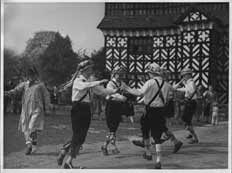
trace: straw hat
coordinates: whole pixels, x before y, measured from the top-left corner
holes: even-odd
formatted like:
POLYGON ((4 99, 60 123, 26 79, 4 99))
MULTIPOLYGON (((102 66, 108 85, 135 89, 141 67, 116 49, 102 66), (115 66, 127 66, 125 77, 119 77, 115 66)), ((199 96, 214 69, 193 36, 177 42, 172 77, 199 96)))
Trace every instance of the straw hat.
POLYGON ((122 74, 126 72, 126 69, 125 68, 121 66, 118 66, 114 68, 112 72, 112 75, 118 74, 122 74))
POLYGON ((181 72, 181 76, 183 76, 187 74, 192 74, 193 73, 191 69, 188 67, 184 68, 181 72))
POLYGON ((149 64, 146 70, 148 73, 156 74, 161 75, 161 69, 159 65, 158 64, 154 62, 155 63, 151 63, 150 66, 149 64))

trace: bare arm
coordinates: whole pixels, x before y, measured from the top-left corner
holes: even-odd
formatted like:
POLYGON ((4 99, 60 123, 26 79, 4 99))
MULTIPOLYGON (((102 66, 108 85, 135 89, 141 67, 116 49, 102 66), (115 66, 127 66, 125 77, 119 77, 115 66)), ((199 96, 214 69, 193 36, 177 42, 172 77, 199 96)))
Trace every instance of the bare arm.
POLYGON ((142 88, 138 89, 133 89, 128 86, 124 84, 122 87, 122 89, 129 93, 138 97, 140 97, 144 96, 144 95, 146 92, 150 84, 150 81, 147 81, 143 86, 142 88))
POLYGON ((92 82, 88 82, 80 80, 75 80, 73 84, 73 88, 75 88, 79 90, 81 90, 91 88, 106 82, 107 80, 96 81, 92 82))
POLYGON ((129 88, 126 89, 127 92, 138 97, 142 97, 144 95, 141 91, 137 89, 133 89, 129 87, 129 88))

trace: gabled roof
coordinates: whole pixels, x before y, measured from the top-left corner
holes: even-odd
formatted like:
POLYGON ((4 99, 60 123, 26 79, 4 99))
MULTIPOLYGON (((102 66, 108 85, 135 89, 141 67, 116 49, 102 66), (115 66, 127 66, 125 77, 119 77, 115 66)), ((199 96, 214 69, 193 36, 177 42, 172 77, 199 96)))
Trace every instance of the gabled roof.
POLYGON ((163 15, 159 16, 116 16, 104 17, 100 23, 97 27, 97 28, 102 29, 144 29, 151 28, 149 29, 156 28, 160 28, 173 27, 177 26, 174 23, 174 21, 179 17, 176 15, 163 15))
POLYGON ((229 11, 227 10, 215 10, 209 9, 207 10, 199 5, 193 5, 180 14, 171 14, 148 16, 122 16, 124 15, 118 16, 105 16, 97 27, 97 28, 102 29, 156 29, 161 28, 176 27, 190 12, 194 11, 198 11, 205 15, 209 20, 214 21, 221 25, 222 26, 228 26, 229 22, 229 11))
POLYGON ((212 20, 211 16, 207 14, 204 13, 206 12, 203 12, 200 10, 196 8, 192 7, 190 8, 182 14, 180 16, 175 22, 177 24, 183 23, 186 18, 187 17, 188 17, 190 13, 194 13, 198 12, 200 16, 201 15, 202 15, 206 17, 208 21, 209 20, 212 20))
MULTIPOLYGON (((190 13, 200 13, 198 14, 204 16, 205 19, 206 17, 206 20, 211 21, 213 21, 217 23, 218 24, 223 25, 222 21, 216 17, 217 15, 213 13, 211 13, 208 11, 202 11, 200 8, 192 7, 190 8, 179 17, 175 22, 176 25, 177 23, 177 25, 181 23, 184 23, 184 21, 186 18, 187 17, 188 17, 190 13)), ((222 19, 225 21, 225 18, 222 19)))

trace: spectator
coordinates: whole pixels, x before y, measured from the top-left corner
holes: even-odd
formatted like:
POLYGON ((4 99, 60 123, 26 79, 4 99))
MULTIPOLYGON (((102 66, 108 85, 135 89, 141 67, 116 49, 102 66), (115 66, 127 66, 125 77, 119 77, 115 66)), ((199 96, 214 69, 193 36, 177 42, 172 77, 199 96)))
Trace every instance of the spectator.
POLYGON ((58 90, 56 86, 54 86, 53 89, 53 100, 54 98, 53 102, 54 104, 58 104, 58 90))
POLYGON ((203 107, 204 109, 203 100, 203 93, 204 91, 203 86, 200 85, 197 89, 197 102, 196 115, 195 113, 197 121, 197 122, 201 122, 200 121, 203 117, 203 107))
MULTIPOLYGON (((11 98, 7 95, 4 95, 4 114, 8 113, 7 112, 8 106, 9 106, 11 102, 11 98)), ((7 91, 13 88, 13 84, 12 81, 8 81, 4 88, 5 91, 7 91)))
POLYGON ((219 117, 219 109, 218 102, 215 100, 212 104, 212 119, 211 124, 214 125, 218 125, 219 117))
POLYGON ((204 120, 206 123, 210 123, 210 117, 213 100, 214 102, 216 99, 216 93, 213 88, 212 85, 209 85, 209 86, 208 90, 204 92, 203 97, 204 95, 204 103, 205 101, 204 108, 204 120))

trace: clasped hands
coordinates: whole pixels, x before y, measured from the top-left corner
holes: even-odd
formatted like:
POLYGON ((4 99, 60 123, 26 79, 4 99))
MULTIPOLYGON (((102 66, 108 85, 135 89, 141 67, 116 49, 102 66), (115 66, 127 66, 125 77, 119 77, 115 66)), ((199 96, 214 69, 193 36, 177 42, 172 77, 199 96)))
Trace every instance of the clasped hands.
POLYGON ((120 87, 120 90, 124 91, 129 93, 129 91, 131 88, 127 85, 124 83, 122 83, 120 87))

